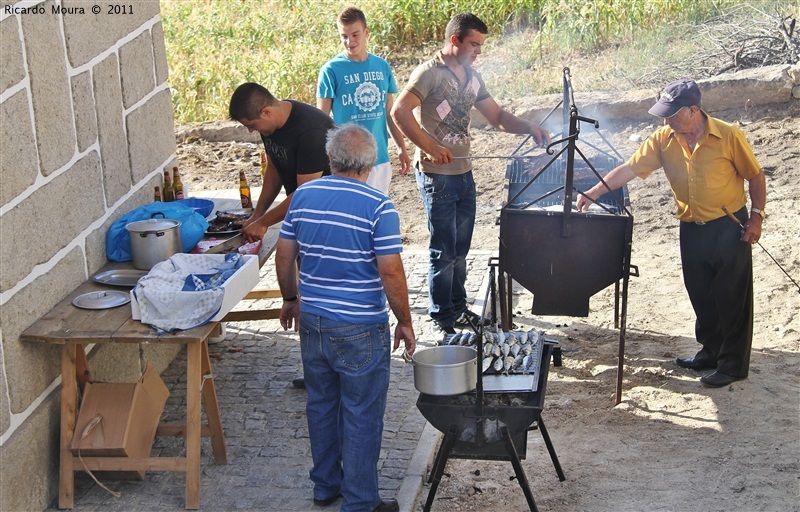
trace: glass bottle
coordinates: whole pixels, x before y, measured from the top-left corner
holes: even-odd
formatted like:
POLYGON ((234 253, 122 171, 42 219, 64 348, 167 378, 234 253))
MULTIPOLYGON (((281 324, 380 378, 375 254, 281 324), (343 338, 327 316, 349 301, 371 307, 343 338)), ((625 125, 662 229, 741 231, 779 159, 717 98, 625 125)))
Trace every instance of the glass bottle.
POLYGON ((243 209, 252 209, 253 207, 251 197, 250 190, 244 171, 240 171, 239 175, 240 187, 241 204, 243 209))
POLYGON ((159 186, 155 186, 154 191, 154 197, 153 201, 156 202, 160 202, 162 201, 160 188, 159 186))
POLYGON ((174 195, 176 200, 180 200, 185 198, 183 187, 179 172, 178 167, 173 167, 173 177, 172 186, 174 195))
POLYGON ((261 152, 261 170, 262 184, 265 178, 267 166, 267 161, 265 152, 261 152))
POLYGON ((175 200, 175 197, 171 182, 170 174, 168 169, 164 169, 164 180, 162 197, 164 202, 171 202, 175 200))

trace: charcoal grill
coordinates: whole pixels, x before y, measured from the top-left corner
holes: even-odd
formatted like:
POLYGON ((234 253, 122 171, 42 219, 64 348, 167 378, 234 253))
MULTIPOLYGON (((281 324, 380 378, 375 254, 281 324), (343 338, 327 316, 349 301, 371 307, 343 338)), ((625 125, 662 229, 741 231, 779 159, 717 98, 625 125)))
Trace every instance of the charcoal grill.
POLYGON ((630 263, 633 223, 627 186, 600 196, 588 212, 578 212, 572 205, 577 196, 603 180, 602 176, 622 162, 622 158, 598 130, 599 122, 580 116, 574 101, 569 68, 564 68, 564 98, 562 102, 565 124, 562 138, 548 145, 547 155, 512 158, 508 160, 502 209, 500 213, 499 286, 502 325, 508 329, 512 324, 512 279, 533 293, 532 314, 588 317, 590 297, 611 285, 615 285, 614 326, 620 329, 616 404, 621 401, 622 368, 623 364, 628 280, 630 275, 638 275, 638 269, 630 263), (600 139, 600 143, 579 140, 582 124, 589 124, 590 135, 600 139))
MULTIPOLYGON (((531 511, 537 510, 530 486, 521 464, 527 453, 527 432, 537 428, 541 433, 559 479, 563 481, 565 477, 548 433, 541 417, 542 412, 551 356, 557 345, 557 341, 544 339, 543 335, 538 341, 539 345, 533 352, 537 357, 538 363, 533 370, 533 382, 514 388, 515 377, 522 377, 524 382, 525 375, 493 375, 497 381, 512 382, 510 386, 496 386, 491 390, 484 386, 483 371, 478 371, 476 389, 471 392, 449 396, 437 396, 421 393, 417 401, 417 408, 430 423, 444 434, 428 479, 431 486, 423 511, 429 512, 448 459, 451 458, 510 461, 531 511)), ((494 277, 497 264, 490 262, 490 285, 483 303, 485 317, 487 304, 491 304, 491 315, 495 319, 496 289, 494 277)), ((479 362, 483 359, 484 349, 483 326, 479 326, 474 337, 479 362)))

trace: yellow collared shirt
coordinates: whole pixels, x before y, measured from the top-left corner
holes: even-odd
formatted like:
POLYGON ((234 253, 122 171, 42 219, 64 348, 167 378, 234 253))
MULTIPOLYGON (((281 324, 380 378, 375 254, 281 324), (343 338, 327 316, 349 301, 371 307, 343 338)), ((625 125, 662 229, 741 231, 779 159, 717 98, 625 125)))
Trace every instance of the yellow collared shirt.
POLYGON ((677 208, 676 217, 682 221, 710 221, 724 216, 722 205, 734 213, 747 203, 744 181, 755 177, 762 171, 742 131, 733 125, 711 117, 703 112, 707 120, 707 127, 691 154, 684 137, 675 133, 669 126, 664 126, 653 133, 627 162, 638 176, 645 178, 662 166, 670 183, 677 208))

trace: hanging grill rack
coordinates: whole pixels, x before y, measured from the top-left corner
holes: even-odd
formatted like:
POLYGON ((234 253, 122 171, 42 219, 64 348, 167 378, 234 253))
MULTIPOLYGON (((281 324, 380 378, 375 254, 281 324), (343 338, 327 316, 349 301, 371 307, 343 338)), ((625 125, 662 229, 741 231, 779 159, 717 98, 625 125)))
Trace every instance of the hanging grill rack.
POLYGON ((589 298, 610 285, 615 284, 614 326, 620 329, 620 342, 616 402, 621 401, 621 384, 627 302, 628 278, 638 274, 638 269, 630 263, 633 223, 627 187, 602 194, 587 212, 578 212, 573 203, 578 196, 599 182, 605 183, 602 176, 622 162, 620 155, 598 131, 599 122, 580 115, 574 101, 570 70, 564 67, 564 96, 561 104, 564 124, 561 138, 548 145, 545 155, 510 159, 507 165, 503 207, 500 213, 499 281, 502 325, 512 326, 512 278, 533 294, 532 313, 542 315, 576 316, 585 317, 589 315, 589 298), (586 125, 609 149, 601 149, 599 144, 585 144, 580 138, 582 125, 586 125))

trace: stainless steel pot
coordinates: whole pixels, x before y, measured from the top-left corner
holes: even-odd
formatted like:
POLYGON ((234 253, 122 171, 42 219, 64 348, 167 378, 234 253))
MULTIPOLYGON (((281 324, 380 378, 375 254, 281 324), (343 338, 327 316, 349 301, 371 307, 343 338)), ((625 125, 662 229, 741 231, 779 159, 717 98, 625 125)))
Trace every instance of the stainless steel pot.
POLYGON ((422 393, 439 396, 460 394, 474 390, 477 384, 477 352, 474 348, 459 346, 438 346, 415 352, 412 357, 412 361, 414 368, 414 382, 416 389, 422 393))
MULTIPOLYGON (((177 220, 164 218, 153 218, 144 220, 132 222, 126 225, 125 229, 129 232, 131 240, 131 251, 133 259, 133 266, 138 269, 149 270, 156 264, 167 259, 172 255, 182 252, 182 246, 180 234, 181 223, 177 220)), ((155 213, 154 216, 163 214, 155 213)))

